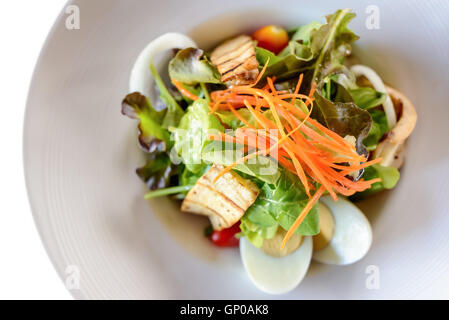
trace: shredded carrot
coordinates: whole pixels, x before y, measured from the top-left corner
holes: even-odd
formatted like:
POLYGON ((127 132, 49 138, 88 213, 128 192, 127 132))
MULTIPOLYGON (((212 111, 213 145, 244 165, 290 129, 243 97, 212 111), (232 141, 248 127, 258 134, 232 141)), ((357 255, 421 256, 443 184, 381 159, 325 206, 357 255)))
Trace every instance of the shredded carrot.
POLYGON ((348 196, 367 189, 380 179, 354 181, 347 176, 382 160, 378 159, 369 161, 362 155, 358 154, 354 146, 342 137, 310 117, 313 107, 316 84, 312 83, 309 94, 299 94, 303 78, 301 73, 293 93, 282 90, 276 90, 274 78, 266 77, 267 84, 262 88, 255 88, 256 84, 260 81, 268 66, 267 62, 253 85, 235 86, 225 90, 218 90, 211 93, 211 113, 220 110, 230 110, 245 126, 237 129, 236 136, 224 134, 210 135, 208 139, 230 142, 245 146, 247 154, 222 170, 215 178, 214 182, 238 165, 254 157, 262 155, 274 158, 284 168, 298 177, 304 187, 305 192, 309 197, 309 201, 287 233, 283 241, 282 247, 301 224, 309 212, 326 190, 337 201, 337 194, 348 196), (245 108, 253 115, 254 125, 245 118, 236 109, 245 108), (294 103, 299 99, 305 103, 307 110, 303 110, 294 103))
POLYGON ((197 96, 185 89, 179 81, 172 79, 171 80, 171 81, 175 86, 181 94, 190 99, 195 101, 199 99, 199 97, 197 96))
MULTIPOLYGON (((310 88, 309 98, 313 97, 316 87, 316 83, 314 81, 312 84, 311 90, 310 88)), ((306 106, 308 106, 309 102, 309 100, 306 101, 306 106)))
MULTIPOLYGON (((301 73, 294 92, 295 95, 298 94, 303 80, 303 73, 301 73)), ((292 98, 291 103, 292 104, 294 104, 295 100, 295 98, 292 98)))
POLYGON ((268 58, 264 66, 258 76, 255 82, 248 87, 254 87, 262 78, 265 73, 266 70, 269 64, 270 60, 270 58, 268 58))
POLYGON ((214 103, 211 109, 210 108, 210 113, 213 114, 217 111, 221 103, 225 101, 225 99, 223 98, 214 103))
POLYGON ((231 111, 235 116, 238 119, 248 127, 250 128, 254 128, 254 126, 253 126, 244 118, 233 108, 231 104, 228 104, 228 106, 231 111))

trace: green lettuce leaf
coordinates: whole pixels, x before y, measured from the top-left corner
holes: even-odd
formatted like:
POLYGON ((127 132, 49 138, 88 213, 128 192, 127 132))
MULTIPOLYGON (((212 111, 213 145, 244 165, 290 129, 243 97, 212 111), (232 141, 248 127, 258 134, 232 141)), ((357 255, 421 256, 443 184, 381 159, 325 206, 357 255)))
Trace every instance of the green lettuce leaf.
POLYGON ((269 239, 273 238, 277 231, 278 225, 276 224, 272 226, 265 227, 261 225, 252 222, 244 216, 240 221, 240 225, 241 233, 237 236, 246 236, 253 245, 257 247, 261 247, 265 239, 269 239))
POLYGON ((194 102, 188 109, 177 128, 170 128, 170 131, 174 133, 175 148, 177 152, 181 157, 187 169, 195 173, 199 172, 204 166, 202 159, 203 148, 210 142, 207 138, 207 134, 213 130, 223 132, 224 128, 217 117, 210 113, 209 106, 206 100, 200 99, 194 102))
POLYGON ((352 97, 346 87, 341 84, 337 81, 340 74, 333 74, 326 77, 323 81, 323 86, 321 91, 323 97, 333 102, 340 102, 345 103, 350 102, 354 102, 352 97))
POLYGON ((180 182, 179 180, 180 185, 188 186, 189 185, 194 185, 202 175, 206 173, 210 168, 210 166, 206 165, 199 170, 199 171, 195 173, 189 170, 184 166, 184 167, 180 176, 180 182))
POLYGON ((309 45, 310 43, 310 39, 312 30, 319 29, 322 25, 321 23, 314 21, 306 25, 299 27, 293 35, 292 34, 291 40, 294 41, 300 41, 305 45, 309 45))
POLYGON ((366 180, 369 180, 377 178, 381 178, 382 182, 377 182, 371 185, 371 188, 366 190, 362 192, 357 193, 349 198, 353 201, 358 201, 366 198, 381 191, 386 189, 390 189, 394 188, 398 181, 400 177, 400 173, 396 168, 392 167, 387 167, 376 164, 366 168, 364 173, 362 177, 366 180))
POLYGON ((264 66, 269 58, 269 63, 263 77, 264 80, 266 77, 276 75, 277 79, 281 79, 288 78, 289 76, 297 74, 299 70, 303 70, 313 58, 313 55, 309 47, 296 41, 290 41, 288 46, 277 56, 271 52, 262 48, 256 47, 256 57, 260 65, 264 66))
MULTIPOLYGON (((278 164, 270 157, 260 155, 240 164, 237 164, 233 169, 256 179, 264 183, 271 184, 276 184, 281 176, 279 169, 278 164)), ((228 166, 232 164, 245 155, 242 153, 238 153, 236 148, 232 145, 227 145, 218 141, 214 141, 205 148, 201 159, 207 163, 228 166)))
POLYGON ((275 62, 271 63, 272 57, 268 53, 264 52, 258 54, 258 59, 261 65, 270 57, 270 63, 267 69, 267 76, 276 75, 279 88, 292 90, 296 84, 298 75, 304 73, 304 84, 301 89, 301 92, 308 93, 312 82, 315 81, 320 90, 323 86, 322 82, 325 77, 331 74, 344 69, 343 63, 346 56, 350 54, 351 50, 351 43, 358 39, 358 36, 348 29, 347 24, 356 16, 348 9, 335 11, 335 13, 326 17, 328 23, 322 24, 313 22, 298 29, 293 35, 288 47, 276 57, 275 62))
POLYGON ((386 94, 377 91, 369 87, 362 87, 354 89, 348 89, 349 92, 355 104, 359 107, 363 109, 368 110, 383 104, 386 98, 386 94))
POLYGON ((217 69, 211 64, 203 54, 203 50, 196 48, 185 48, 187 49, 180 50, 173 59, 169 62, 169 74, 171 78, 182 83, 192 85, 198 83, 221 83, 221 76, 217 69))
POLYGON ((327 75, 331 73, 335 66, 339 67, 343 62, 344 57, 352 50, 350 44, 359 38, 354 32, 347 28, 347 24, 356 16, 349 9, 337 10, 334 14, 326 16, 327 22, 318 29, 313 29, 310 33, 310 47, 312 52, 317 55, 314 65, 311 79, 317 83, 319 88, 322 80, 327 75))
MULTIPOLYGON (((264 235, 267 235, 266 230, 274 230, 279 226, 286 230, 290 228, 296 219, 307 204, 309 200, 300 181, 289 173, 283 171, 279 180, 275 185, 266 183, 262 185, 260 194, 256 201, 246 212, 242 220, 243 224, 251 226, 250 231, 252 232, 249 236, 243 227, 242 232, 246 234, 251 242, 256 246, 260 246, 264 235)), ((319 233, 319 219, 317 206, 314 206, 298 229, 294 232, 303 235, 311 236, 319 233)))
POLYGON ((259 47, 256 46, 255 49, 256 54, 256 58, 261 66, 264 66, 267 62, 269 59, 268 66, 269 67, 281 61, 282 61, 282 59, 269 50, 259 47))
POLYGON ((150 65, 150 70, 155 80, 155 82, 160 93, 159 98, 164 102, 167 107, 167 110, 165 114, 161 125, 164 129, 173 126, 177 126, 184 113, 182 109, 168 90, 165 85, 155 68, 153 64, 150 65))
POLYGON ((363 144, 366 146, 367 150, 371 151, 375 150, 379 142, 382 138, 389 130, 386 115, 383 110, 369 110, 370 114, 373 121, 368 136, 364 139, 363 144))
MULTIPOLYGON (((234 130, 245 125, 242 121, 235 116, 233 112, 229 111, 218 111, 214 113, 218 116, 218 117, 222 123, 228 126, 234 130)), ((236 110, 240 115, 241 116, 250 123, 253 123, 253 117, 250 111, 246 108, 241 108, 236 110)))

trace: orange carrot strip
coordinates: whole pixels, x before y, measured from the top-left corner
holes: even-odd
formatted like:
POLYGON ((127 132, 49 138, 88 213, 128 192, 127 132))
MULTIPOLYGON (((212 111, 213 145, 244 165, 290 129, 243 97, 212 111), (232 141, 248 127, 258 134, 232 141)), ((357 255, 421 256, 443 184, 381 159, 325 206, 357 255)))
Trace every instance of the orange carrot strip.
POLYGON ((362 164, 356 165, 342 166, 344 165, 333 164, 331 165, 333 168, 341 170, 347 174, 351 172, 357 171, 367 167, 381 162, 382 160, 382 158, 377 158, 366 162, 362 164))
POLYGON ((258 76, 256 80, 253 84, 249 85, 250 88, 254 87, 259 82, 263 76, 268 66, 270 59, 271 58, 268 58, 264 66, 258 76))
POLYGON ((309 201, 298 217, 288 231, 284 238, 282 242, 281 248, 282 250, 285 246, 285 245, 290 238, 306 217, 309 212, 322 195, 326 189, 324 188, 326 187, 321 186, 314 195, 309 201))
MULTIPOLYGON (((316 82, 313 82, 310 90, 309 95, 310 98, 313 97, 316 87, 316 82)), ((306 106, 308 106, 308 101, 306 101, 306 106)))
POLYGON ((278 98, 283 100, 291 98, 294 100, 297 98, 298 99, 305 99, 307 103, 308 102, 311 103, 315 100, 313 98, 306 95, 293 93, 284 93, 286 94, 282 94, 278 95, 278 98))
POLYGON ((225 100, 224 98, 223 98, 219 100, 213 104, 211 110, 210 108, 210 113, 213 114, 218 110, 221 103, 226 101, 225 100))
POLYGON ((243 163, 247 160, 255 156, 260 155, 264 152, 264 150, 260 150, 256 152, 254 152, 243 157, 238 160, 231 165, 225 168, 214 178, 213 183, 214 183, 224 175, 228 172, 232 170, 233 168, 239 164, 243 163))
POLYGON ((261 124, 263 128, 268 129, 276 129, 276 126, 268 119, 261 113, 256 112, 246 100, 245 106, 247 107, 248 111, 249 110, 256 120, 258 122, 261 124))
MULTIPOLYGON (((255 100, 256 100, 255 107, 256 105, 255 110, 258 113, 262 112, 261 111, 261 104, 260 97, 259 99, 256 95, 255 100)), ((256 120, 255 124, 256 128, 259 128, 259 124, 256 120)))
POLYGON ((195 101, 199 99, 199 97, 197 96, 185 89, 179 81, 172 79, 171 80, 171 81, 175 86, 181 94, 190 99, 195 101))
POLYGON ((228 103, 228 106, 231 111, 236 117, 238 119, 248 127, 253 128, 255 127, 253 126, 244 118, 233 108, 231 104, 228 103))
POLYGON ((278 94, 274 86, 273 80, 269 77, 267 77, 267 82, 270 89, 274 96, 277 96, 278 94))
MULTIPOLYGON (((295 88, 294 95, 298 94, 303 80, 303 73, 301 73, 299 77, 299 79, 295 88)), ((296 99, 292 97, 291 104, 294 104, 295 100, 296 99)))

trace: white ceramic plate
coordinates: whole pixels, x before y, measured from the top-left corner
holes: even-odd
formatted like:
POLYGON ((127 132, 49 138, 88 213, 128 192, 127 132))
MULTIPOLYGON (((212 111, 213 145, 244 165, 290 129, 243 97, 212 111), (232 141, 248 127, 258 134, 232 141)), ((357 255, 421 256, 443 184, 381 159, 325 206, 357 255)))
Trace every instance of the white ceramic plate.
MULTIPOLYGON (((30 90, 25 125, 25 169, 30 201, 42 239, 58 272, 64 281, 68 266, 76 266, 80 273, 80 288, 71 291, 78 298, 273 298, 256 289, 245 274, 237 250, 222 250, 214 247, 203 238, 202 228, 207 223, 204 219, 180 213, 176 205, 165 198, 147 203, 142 196, 146 190, 133 171, 143 161, 136 139, 136 124, 120 114, 120 102, 126 93, 130 70, 139 52, 150 41, 162 33, 172 31, 188 33, 200 46, 209 47, 225 37, 269 23, 294 26, 318 19, 338 8, 335 1, 282 1, 282 5, 267 0, 225 1, 151 1, 86 0, 73 2, 80 7, 81 29, 72 31, 65 28, 66 15, 62 13, 55 25, 42 52, 30 90)), ((375 68, 388 83, 406 93, 418 108, 419 123, 408 144, 406 163, 399 184, 393 192, 381 194, 361 205, 373 225, 374 237, 372 249, 363 260, 351 266, 339 267, 314 264, 302 284, 290 294, 277 297, 282 299, 347 298, 449 298, 449 58, 449 3, 445 1, 338 1, 338 7, 352 7, 359 16, 351 25, 361 37, 355 50, 363 62, 375 68), (370 30, 365 27, 366 7, 375 4, 380 13, 380 29, 370 30), (369 290, 365 284, 374 265, 379 271, 380 288, 369 290)))

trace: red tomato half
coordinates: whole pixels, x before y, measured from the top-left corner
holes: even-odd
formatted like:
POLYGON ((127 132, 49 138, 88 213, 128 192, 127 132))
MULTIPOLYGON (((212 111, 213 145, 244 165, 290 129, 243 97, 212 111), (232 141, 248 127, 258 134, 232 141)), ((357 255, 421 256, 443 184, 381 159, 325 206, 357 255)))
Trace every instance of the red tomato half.
POLYGON ((287 32, 281 27, 272 25, 267 26, 263 27, 256 31, 253 35, 254 40, 258 41, 258 46, 268 50, 276 54, 282 51, 288 44, 289 40, 287 32))
POLYGON ((239 239, 236 238, 235 235, 240 232, 240 222, 237 222, 237 223, 230 227, 231 228, 224 229, 220 231, 214 231, 211 236, 211 240, 216 246, 225 247, 235 247, 239 245, 239 239))

